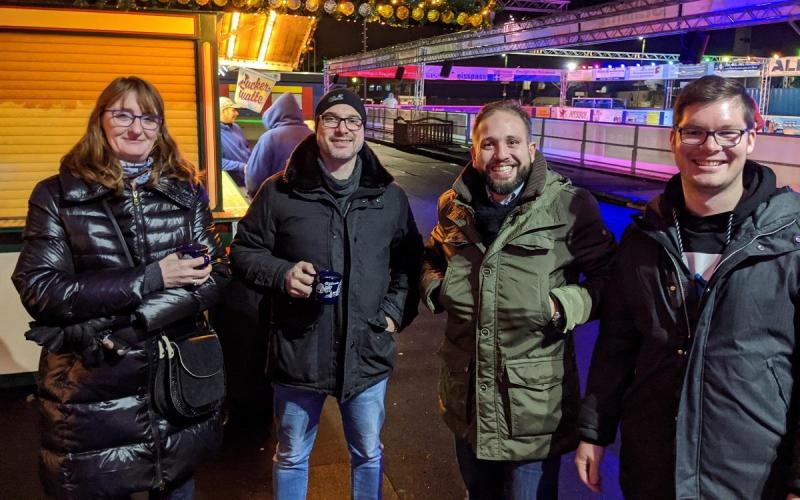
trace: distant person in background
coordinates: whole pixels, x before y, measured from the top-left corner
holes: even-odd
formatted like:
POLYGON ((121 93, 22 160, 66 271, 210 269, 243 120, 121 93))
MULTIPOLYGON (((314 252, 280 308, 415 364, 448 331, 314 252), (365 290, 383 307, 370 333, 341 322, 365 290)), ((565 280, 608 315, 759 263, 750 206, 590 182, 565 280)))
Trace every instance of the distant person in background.
POLYGON ((266 131, 259 139, 253 150, 248 162, 248 167, 245 176, 247 195, 252 199, 265 179, 284 169, 287 160, 296 146, 304 139, 314 132, 304 123, 302 111, 295 97, 290 93, 284 93, 274 101, 269 109, 264 113, 262 118, 266 131))
POLYGON ((391 108, 397 108, 399 103, 392 92, 391 91, 385 99, 384 99, 382 103, 384 107, 391 108))
POLYGON ((229 173, 238 186, 245 186, 245 173, 251 152, 247 141, 241 129, 235 122, 239 114, 238 110, 239 105, 227 97, 220 97, 220 109, 222 152, 222 162, 223 170, 229 173))

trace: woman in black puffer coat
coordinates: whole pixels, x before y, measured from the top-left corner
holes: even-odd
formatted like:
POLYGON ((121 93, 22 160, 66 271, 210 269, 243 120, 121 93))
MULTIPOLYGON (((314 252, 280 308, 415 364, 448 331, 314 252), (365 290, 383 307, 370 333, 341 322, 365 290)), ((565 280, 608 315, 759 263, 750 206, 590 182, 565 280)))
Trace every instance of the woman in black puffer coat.
POLYGON ((155 411, 150 396, 157 352, 156 335, 207 329, 203 312, 217 301, 228 278, 227 265, 195 167, 182 157, 165 124, 163 100, 153 85, 136 77, 115 79, 101 94, 91 114, 86 134, 63 159, 59 174, 40 182, 31 194, 24 236, 24 245, 12 279, 28 312, 39 324, 62 328, 63 335, 42 351, 38 382, 42 422, 41 475, 48 494, 60 498, 126 497, 139 490, 161 498, 191 498, 194 490, 193 471, 199 461, 217 449, 221 443, 220 415, 187 422, 171 422, 155 411), (203 257, 180 261, 174 250, 191 241, 207 245, 212 264, 204 267, 203 257), (110 340, 98 341, 96 327, 103 317, 123 318, 110 340), (118 353, 123 343, 131 348, 125 355, 118 353))

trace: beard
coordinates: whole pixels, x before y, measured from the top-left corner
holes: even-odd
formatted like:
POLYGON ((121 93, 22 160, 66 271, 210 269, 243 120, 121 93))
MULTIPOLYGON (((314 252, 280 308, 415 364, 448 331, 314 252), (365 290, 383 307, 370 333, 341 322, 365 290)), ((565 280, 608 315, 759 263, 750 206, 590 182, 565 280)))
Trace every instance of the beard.
POLYGON ((517 166, 517 174, 513 179, 503 180, 502 181, 493 179, 486 170, 482 172, 484 179, 489 190, 494 193, 500 195, 507 195, 512 193, 518 188, 526 182, 531 170, 531 163, 517 166))

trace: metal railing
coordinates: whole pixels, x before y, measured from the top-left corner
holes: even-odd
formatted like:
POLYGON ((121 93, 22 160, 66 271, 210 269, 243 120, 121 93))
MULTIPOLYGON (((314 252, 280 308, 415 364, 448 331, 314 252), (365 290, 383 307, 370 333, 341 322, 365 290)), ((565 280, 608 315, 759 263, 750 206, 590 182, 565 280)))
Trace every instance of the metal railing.
POLYGON ((451 145, 453 142, 453 122, 448 120, 432 117, 427 117, 415 120, 408 120, 402 117, 398 117, 394 119, 393 144, 401 146, 419 146, 442 145, 451 145))
MULTIPOLYGON (((548 159, 571 164, 581 167, 614 172, 632 176, 665 179, 677 173, 672 153, 669 148, 669 127, 640 124, 629 124, 544 118, 531 118, 532 140, 548 159)), ((406 109, 383 108, 379 106, 368 106, 367 137, 395 144, 399 125, 432 118, 453 122, 452 144, 470 145, 470 134, 476 113, 458 112, 440 112, 406 109)), ((759 134, 756 150, 748 158, 771 166, 778 176, 779 184, 800 186, 800 166, 792 154, 800 145, 800 137, 759 134)), ((405 132, 403 138, 398 138, 402 144, 423 146, 423 142, 417 142, 405 132)))

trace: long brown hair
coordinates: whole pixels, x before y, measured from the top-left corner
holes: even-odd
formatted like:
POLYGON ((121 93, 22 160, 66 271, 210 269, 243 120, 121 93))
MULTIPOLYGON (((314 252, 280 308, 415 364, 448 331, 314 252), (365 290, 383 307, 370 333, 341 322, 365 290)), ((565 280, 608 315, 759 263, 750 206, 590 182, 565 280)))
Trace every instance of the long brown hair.
MULTIPOLYGON (((152 84, 136 76, 117 77, 101 93, 89 118, 86 133, 62 159, 62 166, 75 176, 90 182, 95 182, 121 193, 123 188, 122 169, 119 161, 108 142, 102 127, 102 115, 113 103, 131 93, 135 93, 140 108, 145 113, 164 117, 164 104, 161 95, 152 84)), ((199 173, 195 166, 183 157, 175 141, 169 133, 166 121, 161 124, 151 155, 153 159, 152 171, 149 185, 156 184, 162 176, 175 178, 195 183, 199 181, 199 173)))

